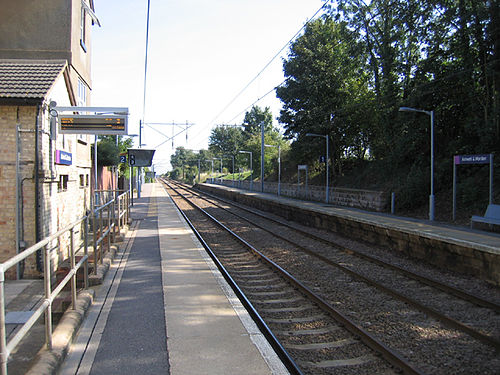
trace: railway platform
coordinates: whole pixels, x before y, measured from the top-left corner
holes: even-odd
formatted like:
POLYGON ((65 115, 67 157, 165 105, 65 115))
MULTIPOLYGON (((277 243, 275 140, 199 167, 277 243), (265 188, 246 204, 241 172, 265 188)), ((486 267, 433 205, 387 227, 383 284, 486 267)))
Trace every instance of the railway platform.
POLYGON ((427 221, 345 207, 336 206, 322 202, 304 201, 281 196, 214 184, 205 183, 198 186, 201 190, 221 196, 242 204, 246 204, 313 227, 330 230, 339 234, 375 245, 384 246, 414 258, 420 259, 442 268, 478 277, 496 285, 500 285, 500 238, 499 234, 427 221))
POLYGON ((174 375, 207 373, 216 374, 287 374, 287 371, 222 276, 175 207, 162 186, 156 183, 144 185, 142 198, 134 203, 133 220, 137 222, 137 227, 133 230, 118 266, 107 278, 109 285, 104 284, 106 298, 98 299, 90 311, 77 339, 73 345, 60 374, 91 374, 132 373, 151 374, 168 373, 174 375))
MULTIPOLYGON (((131 213, 133 222, 124 242, 123 248, 118 251, 101 286, 96 289, 94 301, 86 313, 86 317, 79 328, 70 324, 65 335, 76 335, 62 364, 48 360, 37 363, 23 374, 128 374, 132 373, 181 375, 186 374, 289 374, 284 365, 251 318, 178 211, 160 183, 144 184, 142 197, 135 200, 131 213)), ((26 290, 28 284, 9 289, 12 298, 26 290)))

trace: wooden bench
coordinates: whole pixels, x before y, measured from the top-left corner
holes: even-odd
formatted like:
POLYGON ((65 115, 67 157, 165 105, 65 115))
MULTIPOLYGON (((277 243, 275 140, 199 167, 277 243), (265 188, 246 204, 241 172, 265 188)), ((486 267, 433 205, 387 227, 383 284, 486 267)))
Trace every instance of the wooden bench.
POLYGON ((492 225, 500 225, 500 205, 494 204, 489 204, 486 211, 484 216, 472 216, 471 221, 471 229, 473 226, 473 222, 486 223, 492 225))

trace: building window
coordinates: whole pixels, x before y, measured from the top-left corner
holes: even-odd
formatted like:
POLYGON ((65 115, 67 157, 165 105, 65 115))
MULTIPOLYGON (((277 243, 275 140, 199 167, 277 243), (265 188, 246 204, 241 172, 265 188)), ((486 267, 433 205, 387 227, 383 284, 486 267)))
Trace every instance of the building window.
POLYGON ((77 105, 80 106, 86 106, 87 100, 87 87, 85 83, 79 78, 78 79, 78 84, 77 101, 77 105))
POLYGON ((87 174, 81 174, 79 175, 80 187, 83 188, 88 187, 89 185, 89 175, 87 174))
POLYGON ((82 5, 81 11, 81 15, 80 34, 80 44, 85 53, 87 50, 85 43, 86 37, 86 10, 82 5))
MULTIPOLYGON (((87 87, 85 83, 79 78, 78 77, 77 86, 78 84, 77 91, 77 106, 84 107, 87 105, 87 87)), ((84 143, 87 143, 87 135, 81 134, 77 134, 77 140, 78 140, 84 143)))
POLYGON ((59 176, 58 187, 58 192, 62 192, 67 191, 68 187, 68 175, 61 175, 59 176))

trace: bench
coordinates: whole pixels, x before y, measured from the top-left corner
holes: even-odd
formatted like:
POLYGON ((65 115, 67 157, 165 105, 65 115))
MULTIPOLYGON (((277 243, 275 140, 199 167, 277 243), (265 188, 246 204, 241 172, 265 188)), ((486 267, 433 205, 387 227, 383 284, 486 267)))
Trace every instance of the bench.
POLYGON ((500 225, 500 205, 494 204, 489 204, 486 211, 484 216, 472 216, 471 221, 471 229, 473 226, 473 222, 485 223, 489 224, 500 225))

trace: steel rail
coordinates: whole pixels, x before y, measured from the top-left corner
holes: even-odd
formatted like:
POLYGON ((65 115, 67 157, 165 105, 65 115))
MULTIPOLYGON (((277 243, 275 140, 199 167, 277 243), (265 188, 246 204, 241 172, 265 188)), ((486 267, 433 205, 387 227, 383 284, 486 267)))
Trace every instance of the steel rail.
MULTIPOLYGON (((414 307, 428 315, 433 317, 440 321, 444 324, 451 328, 459 330, 484 343, 493 347, 500 351, 500 341, 494 337, 482 333, 467 325, 445 315, 436 310, 398 292, 386 286, 330 259, 296 243, 285 237, 269 229, 262 225, 258 224, 215 203, 211 202, 200 196, 200 199, 203 199, 221 209, 239 218, 260 229, 265 231, 282 240, 296 247, 302 251, 332 266, 336 267, 342 271, 378 289, 383 292, 392 296, 414 307)), ((293 227, 291 229, 296 230, 293 227)))
MULTIPOLYGON (((295 362, 281 344, 275 336, 243 292, 219 260, 213 251, 186 215, 177 204, 172 196, 171 198, 173 203, 186 221, 206 251, 214 262, 225 279, 238 297, 268 341, 291 374, 303 375, 303 373, 295 362)), ((166 183, 165 181, 161 181, 180 196, 185 199, 185 197, 166 183)))
POLYGON ((296 288, 302 291, 306 295, 322 309, 336 320, 352 333, 360 338, 364 343, 382 356, 390 363, 394 366, 400 369, 406 374, 424 374, 422 371, 408 363, 400 353, 388 347, 375 337, 365 330, 357 325, 350 319, 327 302, 277 264, 267 257, 245 240, 232 231, 214 217, 186 197, 171 187, 169 187, 175 191, 194 208, 201 212, 217 225, 236 239, 258 257, 264 261, 283 277, 293 284, 296 288))
MULTIPOLYGON (((427 285, 453 295, 464 300, 475 304, 479 306, 491 309, 500 314, 500 304, 485 299, 471 294, 465 291, 415 273, 393 264, 384 261, 359 251, 339 244, 308 232, 287 223, 268 217, 261 213, 209 193, 204 192, 202 193, 213 198, 234 206, 250 213, 294 230, 308 237, 338 248, 343 251, 354 255, 372 262, 384 267, 392 269, 427 285)), ((197 195, 203 199, 207 199, 197 193, 192 193, 197 195)))

